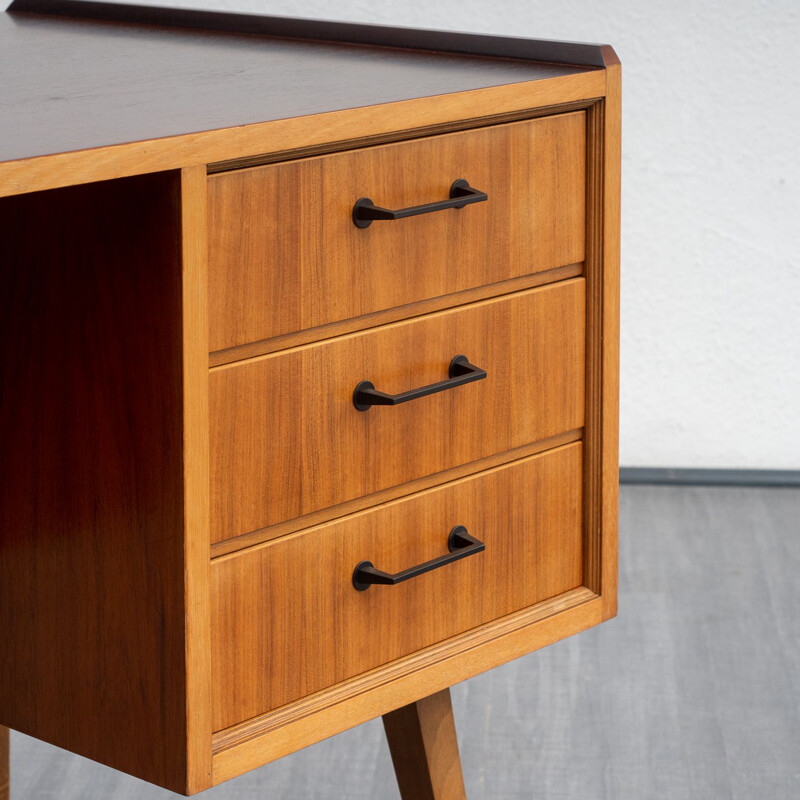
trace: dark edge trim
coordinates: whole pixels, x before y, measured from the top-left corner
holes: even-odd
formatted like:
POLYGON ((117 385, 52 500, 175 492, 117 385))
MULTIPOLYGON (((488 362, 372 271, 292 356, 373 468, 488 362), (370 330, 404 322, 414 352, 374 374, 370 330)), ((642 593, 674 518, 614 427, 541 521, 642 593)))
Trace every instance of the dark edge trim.
POLYGON ((7 9, 7 13, 26 13, 138 24, 199 29, 210 31, 251 34, 282 38, 319 40, 349 44, 380 46, 500 58, 517 59, 598 68, 604 68, 614 52, 609 46, 474 34, 295 18, 99 2, 88 0, 15 0, 7 9))
POLYGON ((686 468, 642 468, 620 467, 620 483, 631 485, 713 486, 726 487, 800 487, 800 470, 720 469, 686 468))

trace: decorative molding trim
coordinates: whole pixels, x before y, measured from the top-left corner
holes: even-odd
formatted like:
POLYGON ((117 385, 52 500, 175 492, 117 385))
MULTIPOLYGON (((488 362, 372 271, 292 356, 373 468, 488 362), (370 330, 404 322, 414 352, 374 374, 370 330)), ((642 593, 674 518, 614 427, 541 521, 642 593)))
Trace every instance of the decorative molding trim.
POLYGON ((207 170, 209 175, 241 169, 245 169, 275 163, 335 153, 421 138, 533 119, 585 109, 597 103, 598 98, 573 101, 572 102, 477 117, 473 117, 432 125, 415 127, 376 135, 343 140, 306 147, 256 155, 224 161, 208 163, 207 170))
POLYGON ((620 471, 620 483, 631 485, 715 486, 766 487, 800 487, 800 470, 734 469, 699 468, 656 468, 622 467, 620 471))
POLYGON ((276 730, 290 723, 317 713, 325 708, 338 704, 373 689, 389 685, 413 673, 462 655, 481 646, 535 625, 540 622, 597 599, 597 595, 583 585, 537 604, 484 624, 359 675, 341 683, 264 714, 217 732, 213 736, 213 752, 215 756, 227 750, 276 730))

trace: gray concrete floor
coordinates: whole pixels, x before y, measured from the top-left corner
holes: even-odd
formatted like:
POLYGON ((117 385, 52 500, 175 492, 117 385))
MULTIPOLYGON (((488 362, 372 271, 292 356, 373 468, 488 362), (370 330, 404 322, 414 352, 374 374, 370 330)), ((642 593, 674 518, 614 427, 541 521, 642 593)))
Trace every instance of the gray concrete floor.
MULTIPOLYGON (((625 486, 622 493, 620 614, 616 620, 454 687, 453 696, 467 790, 471 800, 545 799, 550 800, 717 800, 797 800, 800 796, 800 489, 728 489, 625 486)), ((374 721, 202 794, 204 800, 396 799, 398 795, 380 721, 374 721)), ((26 737, 12 733, 12 800, 168 800, 172 794, 26 737)))

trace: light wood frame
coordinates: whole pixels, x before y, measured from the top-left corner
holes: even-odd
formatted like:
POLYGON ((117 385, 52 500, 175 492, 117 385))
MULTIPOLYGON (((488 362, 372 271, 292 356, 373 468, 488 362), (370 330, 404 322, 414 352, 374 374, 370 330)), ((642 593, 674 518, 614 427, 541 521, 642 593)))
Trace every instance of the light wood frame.
MULTIPOLYGON (((175 309, 180 337, 182 405, 180 411, 183 530, 182 582, 169 588, 185 612, 183 635, 185 695, 183 745, 175 756, 180 768, 161 771, 117 763, 115 753, 89 748, 82 737, 98 741, 77 724, 68 737, 49 736, 51 741, 186 794, 195 793, 358 724, 412 703, 483 671, 599 623, 615 615, 617 579, 620 117, 620 64, 610 47, 597 48, 602 67, 575 75, 246 126, 89 151, 63 153, 0 164, 0 198, 166 170, 181 203, 173 220, 180 239, 180 309, 175 309), (210 565, 209 504, 206 207, 206 170, 225 169, 542 115, 578 108, 587 110, 587 251, 583 271, 587 287, 587 350, 585 446, 584 586, 436 645, 294 703, 222 731, 212 732, 209 688, 211 684, 209 584, 210 565)), ((303 333, 305 342, 332 335, 330 328, 303 333)), ((20 717, 13 720, 37 735, 36 720, 20 717)), ((345 322, 336 333, 376 321, 345 322)), ((153 747, 146 730, 140 730, 141 748, 153 747)), ((47 610, 31 597, 32 613, 47 610)))
POLYGON ((609 49, 604 97, 581 102, 587 113, 587 254, 584 273, 587 284, 587 414, 583 437, 586 446, 584 548, 584 587, 504 618, 487 629, 469 632, 282 708, 213 734, 213 780, 216 784, 393 709, 409 705, 426 694, 441 691, 455 683, 599 623, 616 615, 618 486, 618 367, 620 134, 620 65, 609 49))

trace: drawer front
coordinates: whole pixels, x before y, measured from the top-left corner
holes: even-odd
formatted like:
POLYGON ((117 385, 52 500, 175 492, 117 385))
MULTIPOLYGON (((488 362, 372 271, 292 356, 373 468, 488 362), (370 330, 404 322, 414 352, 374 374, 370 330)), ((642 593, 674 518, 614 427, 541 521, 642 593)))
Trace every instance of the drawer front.
POLYGON ((582 427, 584 418, 584 279, 572 280, 212 370, 210 376, 211 460, 211 528, 214 543, 266 527, 472 461, 582 427), (377 406, 361 412, 353 404, 354 388, 363 380, 370 380, 379 391, 395 394, 446 379, 451 358, 462 354, 489 374, 485 379, 393 406, 377 406))
POLYGON ((210 349, 214 351, 582 261, 584 257, 585 201, 585 112, 573 113, 221 174, 209 177, 209 279, 210 349), (378 206, 396 209, 448 199, 452 183, 461 178, 488 195, 488 201, 393 221, 376 221, 363 230, 352 221, 352 208, 359 198, 368 197, 378 206))
POLYGON ((212 566, 212 657, 214 730, 219 730, 275 708, 467 630, 579 586, 582 582, 582 445, 578 442, 257 547, 215 560, 212 566), (393 586, 376 585, 359 592, 352 585, 353 570, 360 561, 369 559, 379 570, 395 573, 447 553, 448 532, 459 524, 485 545, 485 550, 393 586))

